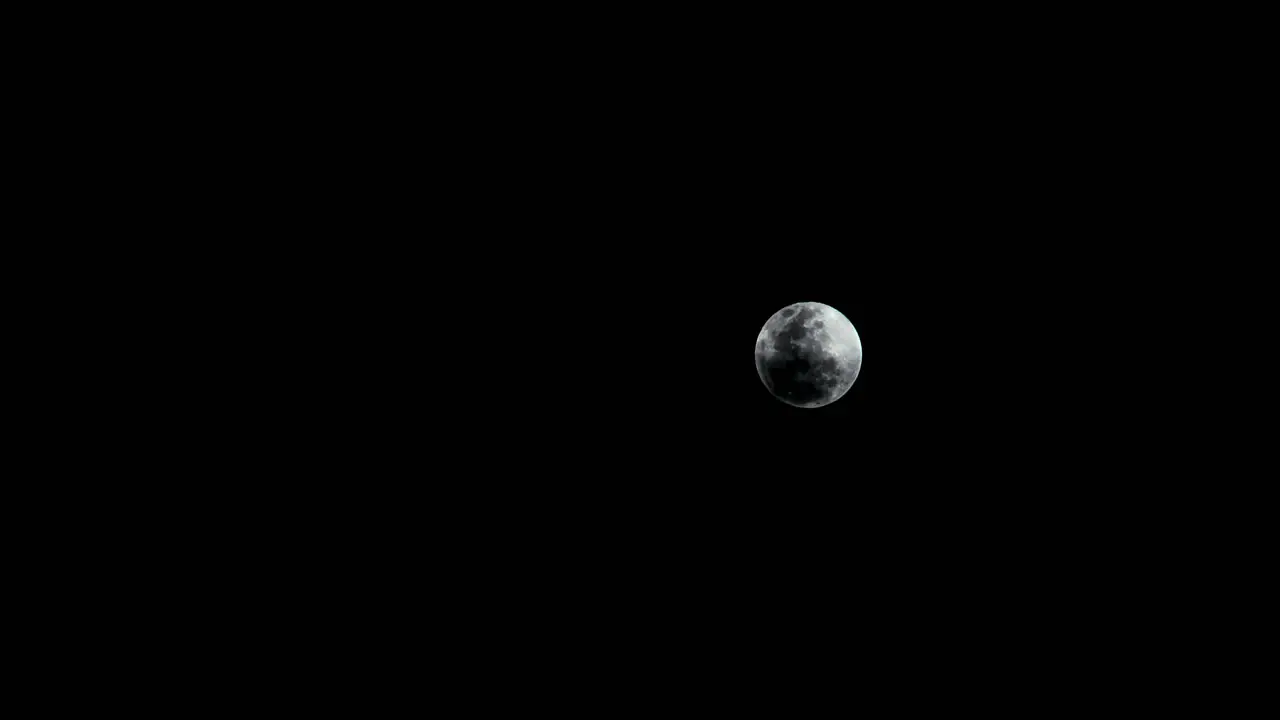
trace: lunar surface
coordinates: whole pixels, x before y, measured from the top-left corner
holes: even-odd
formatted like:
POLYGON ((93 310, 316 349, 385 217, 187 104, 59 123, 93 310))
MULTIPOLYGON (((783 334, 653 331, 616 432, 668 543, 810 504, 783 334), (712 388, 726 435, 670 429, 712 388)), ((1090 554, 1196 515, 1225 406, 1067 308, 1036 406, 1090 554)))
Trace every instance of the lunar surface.
POLYGON ((761 380, 775 397, 790 405, 807 408, 820 407, 836 401, 848 391, 857 378, 862 360, 861 340, 851 322, 835 309, 827 305, 813 302, 803 302, 787 306, 773 315, 760 332, 756 346, 756 366, 761 380))

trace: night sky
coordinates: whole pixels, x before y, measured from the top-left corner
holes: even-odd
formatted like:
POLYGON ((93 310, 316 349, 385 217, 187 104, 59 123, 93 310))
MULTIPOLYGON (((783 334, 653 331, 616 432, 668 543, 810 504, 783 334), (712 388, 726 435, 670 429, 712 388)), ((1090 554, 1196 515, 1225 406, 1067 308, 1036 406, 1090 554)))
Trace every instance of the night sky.
POLYGON ((1062 579, 1084 568, 1123 584, 1134 517, 1148 517, 1159 475, 1143 472, 1163 437, 1148 430, 1172 371, 1130 350, 1147 341, 1182 342, 1152 323, 1158 301, 1133 287, 1153 272, 1146 252, 1127 250, 1161 195, 1126 174, 1144 161, 1113 159, 1135 147, 1054 87, 1054 71, 996 54, 961 66, 943 45, 909 46, 862 28, 858 42, 797 42, 778 53, 623 53, 629 64, 563 52, 545 68, 491 54, 458 57, 447 83, 423 85, 421 117, 361 110, 380 119, 334 183, 351 189, 323 207, 323 226, 280 266, 307 286, 289 296, 293 314, 279 320, 299 348, 277 367, 270 397, 304 410, 305 420, 279 433, 298 437, 296 457, 320 458, 323 478, 304 482, 326 489, 350 533, 379 548, 390 573, 437 563, 473 580, 474 599, 497 607, 513 596, 533 614, 628 612, 671 630, 704 623, 730 638, 755 616, 902 651, 901 634, 974 633, 981 617, 1022 612, 1081 587, 1062 579), (854 323, 864 347, 860 374, 850 391, 830 406, 801 410, 773 399, 756 374, 753 345, 763 324, 782 307, 807 300, 832 305, 854 323), (302 270, 295 260, 324 254, 327 260, 302 270))

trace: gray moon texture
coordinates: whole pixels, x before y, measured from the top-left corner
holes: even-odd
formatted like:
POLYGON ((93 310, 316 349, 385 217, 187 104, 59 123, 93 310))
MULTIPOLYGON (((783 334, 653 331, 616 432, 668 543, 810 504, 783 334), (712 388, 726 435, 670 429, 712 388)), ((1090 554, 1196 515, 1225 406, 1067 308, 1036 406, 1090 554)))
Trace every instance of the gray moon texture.
POLYGON ((764 326, 757 339, 755 356, 757 370, 763 383, 774 397, 789 405, 805 408, 816 408, 835 402, 849 390, 857 379, 862 361, 861 341, 852 323, 834 307, 814 302, 802 302, 789 305, 775 313, 764 326))

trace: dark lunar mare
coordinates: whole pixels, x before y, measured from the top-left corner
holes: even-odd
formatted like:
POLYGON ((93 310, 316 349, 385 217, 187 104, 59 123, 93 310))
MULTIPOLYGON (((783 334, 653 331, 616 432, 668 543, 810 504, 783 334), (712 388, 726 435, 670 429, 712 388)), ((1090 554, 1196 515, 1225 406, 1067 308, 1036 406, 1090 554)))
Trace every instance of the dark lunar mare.
POLYGON ((759 352, 756 357, 757 368, 766 385, 773 394, 789 403, 804 405, 825 401, 840 383, 837 360, 823 352, 820 344, 809 336, 809 329, 804 327, 804 323, 815 315, 811 309, 803 308, 775 332, 773 339, 774 355, 767 359, 759 352))

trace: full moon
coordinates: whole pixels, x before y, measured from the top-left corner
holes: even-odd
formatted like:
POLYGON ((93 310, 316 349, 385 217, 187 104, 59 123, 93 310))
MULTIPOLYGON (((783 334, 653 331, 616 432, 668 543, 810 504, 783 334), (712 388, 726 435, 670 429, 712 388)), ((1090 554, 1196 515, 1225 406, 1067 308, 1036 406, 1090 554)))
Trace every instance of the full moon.
POLYGON ((803 302, 790 305, 778 311, 766 323, 758 336, 755 355, 757 371, 766 388, 778 399, 790 405, 807 408, 821 407, 836 401, 848 391, 857 378, 862 360, 862 349, 860 339, 852 323, 835 308, 817 302, 803 302))

